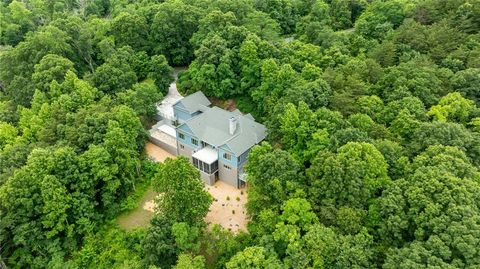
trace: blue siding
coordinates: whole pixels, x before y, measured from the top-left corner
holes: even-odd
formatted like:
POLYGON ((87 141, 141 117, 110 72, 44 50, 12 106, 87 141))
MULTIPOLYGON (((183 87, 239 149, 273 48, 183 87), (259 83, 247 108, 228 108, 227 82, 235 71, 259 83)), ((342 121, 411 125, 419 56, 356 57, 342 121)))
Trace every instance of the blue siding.
POLYGON ((237 167, 238 164, 237 159, 237 155, 236 157, 233 153, 222 148, 219 148, 219 160, 225 163, 234 166, 232 167, 237 167), (225 154, 223 153, 227 153, 231 155, 231 160, 225 159, 223 155, 225 154))
POLYGON ((177 131, 177 140, 183 144, 186 145, 191 148, 195 149, 199 149, 201 146, 201 145, 200 141, 196 138, 192 136, 191 135, 184 132, 180 131, 177 131), (194 145, 191 140, 193 139, 191 138, 197 139, 198 143, 198 145, 194 145), (179 136, 179 132, 182 132, 180 133, 184 134, 184 139, 181 139, 179 136))
POLYGON ((173 108, 174 112, 174 116, 179 120, 181 121, 185 121, 191 118, 191 115, 187 112, 179 108, 174 106, 173 108))
POLYGON ((180 125, 177 129, 177 132, 180 131, 184 133, 185 133, 189 134, 193 136, 193 132, 192 131, 186 124, 184 124, 180 125))
POLYGON ((241 166, 247 161, 249 152, 250 152, 250 149, 244 152, 244 153, 240 155, 238 163, 239 163, 239 166, 241 166))

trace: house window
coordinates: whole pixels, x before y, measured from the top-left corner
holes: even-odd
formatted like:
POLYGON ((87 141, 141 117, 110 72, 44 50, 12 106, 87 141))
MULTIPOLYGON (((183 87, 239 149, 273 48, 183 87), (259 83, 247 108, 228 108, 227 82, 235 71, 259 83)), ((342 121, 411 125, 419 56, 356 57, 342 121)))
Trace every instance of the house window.
POLYGON ((227 170, 231 170, 231 167, 229 166, 224 164, 224 166, 223 164, 224 168, 229 169, 227 170))
POLYGON ((179 133, 179 138, 183 140, 185 139, 185 135, 183 133, 179 133))
POLYGON ((198 140, 193 138, 192 137, 191 142, 192 144, 198 146, 198 140))
POLYGON ((184 149, 184 145, 182 144, 180 144, 180 148, 183 149, 184 149))
POLYGON ((201 141, 202 148, 203 147, 205 147, 209 145, 209 144, 203 141, 201 141))
POLYGON ((224 159, 231 160, 231 155, 227 153, 224 153, 223 156, 224 159))

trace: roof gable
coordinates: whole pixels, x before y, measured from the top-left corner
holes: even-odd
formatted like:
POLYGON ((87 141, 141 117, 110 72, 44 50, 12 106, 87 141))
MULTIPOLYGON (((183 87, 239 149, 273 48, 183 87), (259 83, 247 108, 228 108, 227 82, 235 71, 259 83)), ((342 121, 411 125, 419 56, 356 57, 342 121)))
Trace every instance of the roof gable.
POLYGON ((184 107, 183 103, 180 102, 180 100, 175 103, 173 105, 174 108, 179 108, 185 110, 186 110, 185 105, 184 107))
POLYGON ((203 93, 204 92, 198 91, 181 99, 172 105, 175 107, 179 107, 191 113, 202 110, 211 105, 211 103, 203 93))
POLYGON ((193 131, 188 127, 189 126, 185 124, 182 124, 176 128, 184 132, 195 135, 193 131))

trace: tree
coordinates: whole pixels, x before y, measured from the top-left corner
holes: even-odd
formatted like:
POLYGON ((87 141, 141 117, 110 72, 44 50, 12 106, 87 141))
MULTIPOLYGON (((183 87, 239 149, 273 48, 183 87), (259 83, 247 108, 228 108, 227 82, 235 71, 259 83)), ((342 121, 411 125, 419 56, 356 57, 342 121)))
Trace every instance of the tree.
POLYGON ((173 268, 176 269, 205 269, 205 258, 202 256, 197 256, 193 257, 192 255, 186 254, 180 254, 178 258, 177 263, 173 268))
POLYGON ((187 158, 181 157, 174 159, 167 159, 164 163, 160 164, 160 169, 154 178, 153 181, 155 191, 162 193, 157 199, 158 209, 157 213, 170 219, 177 222, 185 222, 189 224, 194 224, 202 221, 202 220, 207 213, 212 200, 211 196, 205 191, 199 173, 188 160, 187 158))
POLYGON ((282 206, 282 213, 280 217, 280 221, 283 221, 285 224, 294 225, 304 230, 308 230, 311 225, 318 223, 318 218, 312 211, 311 205, 306 199, 300 198, 293 198, 286 201, 282 206))
POLYGON ((32 75, 33 82, 35 83, 36 89, 46 92, 49 90, 50 85, 53 80, 57 81, 58 83, 62 83, 65 76, 68 71, 76 72, 71 61, 63 57, 53 54, 46 54, 35 67, 35 71, 32 75))
POLYGON ((130 66, 126 63, 115 62, 109 63, 107 62, 97 68, 93 74, 92 79, 93 84, 100 90, 108 94, 119 92, 128 89, 137 82, 137 77, 135 73, 130 66))
POLYGON ((404 8, 404 3, 400 1, 392 1, 388 2, 375 2, 371 4, 366 8, 365 12, 361 14, 357 21, 355 25, 356 30, 362 35, 368 38, 372 38, 379 39, 383 38, 386 34, 388 32, 399 26, 403 21, 405 14, 404 8))
POLYGON ((391 125, 389 128, 392 134, 406 143, 410 142, 413 137, 413 135, 421 125, 421 122, 416 119, 407 109, 402 109, 396 118, 390 123, 391 125))
POLYGON ((392 248, 388 254, 385 264, 385 268, 393 268, 399 266, 440 266, 444 267, 469 266, 478 263, 478 250, 469 246, 478 243, 473 234, 477 234, 480 228, 476 223, 478 219, 478 195, 480 186, 476 180, 472 178, 478 176, 477 169, 470 164, 467 157, 460 150, 448 147, 436 146, 430 148, 414 160, 415 171, 411 175, 404 179, 396 181, 384 191, 384 195, 378 202, 378 207, 380 226, 378 230, 379 236, 384 237, 392 248), (456 201, 458 197, 462 197, 461 202, 456 201), (470 172, 464 173, 466 167, 470 172))
POLYGON ((186 223, 182 222, 172 224, 172 235, 174 236, 175 240, 176 247, 182 252, 189 252, 198 253, 200 249, 200 242, 198 241, 200 233, 200 229, 195 226, 190 226, 186 223))
POLYGON ((275 256, 271 256, 263 247, 249 247, 231 257, 231 260, 226 263, 226 269, 249 269, 258 268, 277 269, 283 268, 281 263, 275 256))
POLYGON ((150 66, 151 66, 148 74, 149 78, 153 79, 155 84, 162 94, 166 95, 168 93, 168 89, 170 84, 173 80, 172 74, 173 70, 168 64, 165 56, 161 55, 156 55, 151 58, 150 66))
POLYGON ((456 92, 448 94, 440 99, 438 105, 432 106, 427 114, 433 118, 438 121, 452 121, 461 123, 465 124, 470 121, 470 116, 476 109, 474 101, 467 99, 463 98, 460 93, 456 92))
POLYGON ((329 106, 328 105, 332 96, 332 91, 329 84, 324 80, 319 78, 314 81, 303 83, 299 82, 297 87, 288 89, 285 93, 285 98, 288 102, 296 104, 302 101, 306 103, 312 110, 316 110, 317 108, 329 106))
POLYGON ((239 91, 239 80, 237 76, 236 67, 237 58, 234 51, 229 48, 227 40, 216 34, 214 34, 204 39, 200 46, 195 52, 196 59, 189 68, 189 73, 191 74, 193 90, 202 90, 208 96, 213 96, 225 98, 241 93, 239 91))
POLYGON ((373 238, 365 230, 355 235, 350 235, 344 236, 337 234, 332 228, 328 228, 320 224, 313 225, 303 238, 305 246, 305 252, 311 260, 311 263, 314 268, 370 268, 373 266, 374 255, 373 246, 373 238))
POLYGON ((377 140, 373 141, 373 143, 377 149, 381 152, 385 159, 388 165, 388 176, 394 180, 403 177, 409 170, 408 166, 410 162, 406 154, 407 153, 404 147, 403 147, 398 143, 390 140, 384 139, 380 139, 382 140, 377 140))
POLYGON ((279 209, 280 205, 289 198, 288 197, 301 188, 303 181, 302 175, 300 173, 300 167, 295 159, 294 159, 286 152, 279 149, 274 149, 269 143, 264 142, 259 146, 254 147, 249 154, 249 162, 247 167, 249 187, 249 198, 247 204, 247 208, 250 215, 254 217, 258 215, 262 209, 268 208, 279 209))
POLYGON ((384 99, 384 100, 389 102, 411 96, 419 98, 427 107, 437 103, 441 96, 443 96, 449 87, 447 78, 451 76, 450 71, 438 68, 434 65, 430 63, 418 60, 414 60, 404 63, 402 63, 397 66, 388 68, 385 76, 382 77, 377 84, 376 87, 384 99))
POLYGON ((263 12, 255 11, 254 12, 250 12, 244 20, 243 25, 245 27, 251 32, 258 36, 263 40, 276 40, 279 38, 280 28, 279 24, 274 20, 267 14, 263 12))
POLYGON ((353 208, 366 209, 370 200, 378 196, 389 183, 390 179, 387 174, 387 164, 383 156, 373 145, 366 143, 350 142, 338 149, 337 154, 327 153, 321 154, 313 161, 312 165, 307 171, 310 187, 308 188, 312 203, 318 206, 332 206, 337 207, 344 206, 348 206, 353 208))
POLYGON ((144 254, 144 262, 148 265, 160 266, 162 268, 169 268, 174 265, 178 254, 178 250, 175 246, 175 240, 172 233, 172 229, 173 221, 158 214, 157 214, 151 219, 151 224, 142 242, 142 247, 144 254))
POLYGON ((26 4, 20 1, 12 1, 7 5, 7 1, 2 8, 2 25, 4 26, 0 31, 0 43, 10 45, 15 45, 19 43, 23 39, 25 34, 29 31, 35 29, 34 20, 34 15, 31 10, 27 8, 26 4))
POLYGON ((148 49, 147 45, 148 37, 148 28, 147 23, 144 17, 132 12, 129 13, 123 12, 114 17, 112 24, 110 32, 115 38, 116 44, 123 46, 130 46, 136 50, 144 50, 148 49))
POLYGON ((284 113, 280 118, 280 129, 279 131, 282 137, 281 140, 285 148, 293 154, 299 161, 304 162, 303 154, 307 144, 315 130, 316 124, 315 113, 311 111, 305 103, 299 102, 298 108, 290 103, 286 105, 284 113))
POLYGON ((391 125, 394 120, 399 117, 403 110, 407 113, 411 115, 415 120, 422 121, 426 121, 427 119, 426 111, 424 103, 420 99, 416 97, 405 97, 399 100, 395 100, 390 102, 384 106, 384 109, 379 111, 380 112, 377 116, 379 122, 391 125))
POLYGON ((412 141, 409 145, 410 150, 414 153, 419 153, 430 146, 438 144, 448 146, 455 146, 467 151, 468 151, 473 140, 472 134, 463 126, 457 123, 441 122, 435 122, 431 123, 423 123, 413 132, 412 141))
POLYGON ((31 80, 26 78, 22 76, 15 76, 14 78, 5 90, 6 94, 9 98, 16 106, 21 105, 19 106, 29 107, 34 94, 35 88, 34 90, 34 85, 31 80))
POLYGON ((160 5, 151 25, 152 37, 152 41, 154 44, 154 49, 155 53, 164 55, 172 65, 185 65, 190 63, 193 59, 193 47, 189 41, 193 34, 197 31, 200 17, 200 10, 194 6, 188 5, 180 1, 176 1, 172 2, 165 2, 160 5))
POLYGON ((144 83, 138 83, 133 85, 132 89, 122 92, 117 93, 117 99, 120 104, 126 105, 133 109, 139 116, 148 118, 152 118, 157 114, 156 103, 163 98, 163 95, 153 83, 142 82, 144 83))
POLYGON ((54 26, 49 25, 40 28, 39 30, 27 35, 24 41, 20 42, 15 48, 8 50, 0 55, 0 62, 3 62, 0 66, 0 77, 7 87, 11 83, 15 76, 21 76, 27 78, 29 78, 34 71, 34 67, 46 54, 55 54, 66 57, 71 54, 72 49, 68 42, 71 38, 66 33, 54 26))
POLYGON ((18 134, 18 130, 13 126, 10 124, 4 122, 0 122, 0 149, 2 149, 7 145, 13 143, 16 138, 18 134))
POLYGON ((480 98, 478 86, 480 83, 480 68, 471 68, 469 69, 463 70, 456 73, 452 79, 452 85, 455 90, 463 94, 467 98, 475 101, 477 105, 480 104, 480 98))

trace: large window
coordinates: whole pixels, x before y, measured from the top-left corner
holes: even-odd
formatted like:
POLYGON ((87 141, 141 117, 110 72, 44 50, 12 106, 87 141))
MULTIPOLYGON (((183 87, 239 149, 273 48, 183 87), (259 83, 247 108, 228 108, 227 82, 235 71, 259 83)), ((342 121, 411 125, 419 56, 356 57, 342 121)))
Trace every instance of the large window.
POLYGON ((192 144, 198 146, 198 140, 193 138, 192 137, 191 142, 192 144))
POLYGON ((223 156, 223 158, 227 160, 231 160, 231 156, 232 158, 231 154, 227 153, 224 153, 223 156))
POLYGON ((184 134, 179 132, 178 135, 179 133, 179 138, 183 140, 185 139, 185 135, 184 134))

